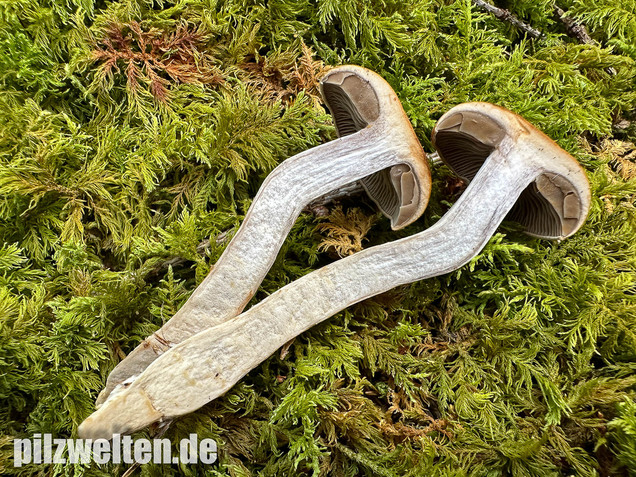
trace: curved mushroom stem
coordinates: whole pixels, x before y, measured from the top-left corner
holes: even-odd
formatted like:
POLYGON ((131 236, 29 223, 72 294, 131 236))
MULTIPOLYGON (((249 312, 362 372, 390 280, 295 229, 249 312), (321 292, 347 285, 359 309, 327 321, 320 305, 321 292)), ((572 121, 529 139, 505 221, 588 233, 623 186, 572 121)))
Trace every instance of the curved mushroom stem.
POLYGON ((246 312, 227 322, 205 330, 177 345, 151 364, 128 388, 116 393, 79 427, 82 437, 109 438, 115 433, 131 432, 157 421, 189 413, 226 392, 247 373, 292 338, 350 305, 400 285, 450 272, 467 263, 482 249, 522 192, 544 169, 532 156, 537 151, 516 147, 509 137, 493 151, 455 205, 432 227, 416 235, 367 249, 317 270, 282 288, 246 312))
POLYGON ((303 208, 314 199, 330 191, 405 161, 405 149, 399 131, 386 131, 380 124, 372 128, 365 128, 350 136, 332 141, 303 152, 286 160, 269 174, 252 203, 239 230, 216 263, 213 269, 178 312, 157 332, 145 340, 117 365, 109 376, 105 387, 97 399, 98 406, 106 400, 115 387, 139 374, 161 354, 175 344, 204 329, 221 323, 239 314, 253 296, 273 263, 282 244, 303 208))

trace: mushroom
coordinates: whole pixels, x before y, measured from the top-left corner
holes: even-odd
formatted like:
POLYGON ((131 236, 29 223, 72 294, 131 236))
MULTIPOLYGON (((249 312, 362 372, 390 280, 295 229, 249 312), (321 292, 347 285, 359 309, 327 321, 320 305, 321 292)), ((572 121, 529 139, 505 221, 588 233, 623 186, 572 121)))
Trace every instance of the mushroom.
POLYGON ((292 338, 348 306, 397 286, 450 272, 469 262, 485 245, 505 216, 511 212, 533 235, 562 239, 574 234, 585 221, 590 203, 589 182, 577 161, 527 121, 507 110, 487 103, 468 103, 453 108, 440 119, 433 132, 433 142, 442 158, 449 166, 471 182, 450 210, 432 227, 415 235, 367 249, 330 264, 287 285, 236 318, 200 332, 171 349, 150 365, 127 389, 115 394, 81 424, 78 432, 85 437, 110 438, 113 433, 130 432, 160 420, 168 419, 191 412, 225 393, 247 373, 292 338))
POLYGON ((318 146, 287 159, 271 172, 260 188, 240 228, 208 275, 174 316, 159 330, 147 338, 114 368, 96 402, 98 408, 115 388, 142 372, 150 363, 173 345, 204 329, 221 323, 239 314, 252 297, 272 265, 285 238, 304 207, 318 197, 354 181, 361 181, 370 196, 384 214, 390 218, 393 230, 403 228, 417 219, 426 207, 430 195, 431 178, 426 157, 399 100, 389 84, 374 72, 358 66, 341 66, 331 70, 321 79, 321 93, 333 116, 340 139, 318 146))
POLYGON ((548 239, 564 239, 578 230, 585 220, 590 202, 590 193, 588 180, 578 163, 550 139, 521 117, 500 107, 487 103, 468 103, 452 109, 439 120, 433 132, 433 143, 441 159, 460 177, 468 182, 473 180, 487 157, 497 148, 501 149, 505 137, 519 138, 515 145, 515 156, 508 155, 509 160, 514 160, 520 147, 537 155, 538 159, 554 161, 523 190, 512 207, 507 218, 521 224, 528 235, 548 239))

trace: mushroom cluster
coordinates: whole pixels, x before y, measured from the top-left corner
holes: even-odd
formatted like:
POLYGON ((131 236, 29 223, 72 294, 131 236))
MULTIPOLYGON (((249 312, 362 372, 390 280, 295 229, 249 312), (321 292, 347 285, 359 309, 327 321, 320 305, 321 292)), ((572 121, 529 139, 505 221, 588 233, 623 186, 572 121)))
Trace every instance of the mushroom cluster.
POLYGON ((115 368, 98 400, 98 409, 79 426, 80 437, 109 439, 115 434, 128 433, 193 411, 226 392, 248 372, 297 335, 351 305, 392 288, 457 270, 479 253, 505 217, 521 224, 529 235, 550 239, 563 239, 575 233, 585 221, 591 201, 587 176, 576 160, 523 118, 490 103, 467 103, 455 107, 442 116, 433 130, 433 143, 442 161, 470 184, 449 211, 433 226, 415 235, 366 249, 330 264, 287 285, 242 314, 243 309, 269 269, 283 241, 304 205, 329 191, 359 180, 396 230, 415 221, 426 207, 431 185, 429 168, 423 151, 394 91, 378 75, 360 67, 344 66, 331 70, 321 81, 322 95, 334 118, 339 139, 289 158, 271 173, 259 191, 239 231, 213 269, 185 305, 162 329, 147 339, 115 368))

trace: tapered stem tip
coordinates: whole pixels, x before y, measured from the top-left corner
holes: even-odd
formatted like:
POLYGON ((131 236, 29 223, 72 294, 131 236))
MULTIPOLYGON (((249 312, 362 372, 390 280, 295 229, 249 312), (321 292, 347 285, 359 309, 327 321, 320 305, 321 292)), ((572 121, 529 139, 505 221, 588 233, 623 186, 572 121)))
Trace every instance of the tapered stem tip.
POLYGON ((129 389, 108 399, 99 409, 88 417, 78 428, 78 437, 85 439, 111 439, 114 434, 126 434, 145 427, 161 419, 163 415, 155 409, 147 394, 141 389, 129 389))

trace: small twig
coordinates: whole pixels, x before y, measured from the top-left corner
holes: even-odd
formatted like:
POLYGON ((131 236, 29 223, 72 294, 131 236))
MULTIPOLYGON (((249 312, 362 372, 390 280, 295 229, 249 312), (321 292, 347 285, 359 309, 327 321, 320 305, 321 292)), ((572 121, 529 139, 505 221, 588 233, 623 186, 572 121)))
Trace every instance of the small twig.
POLYGON ((323 217, 329 215, 330 213, 328 205, 336 201, 341 199, 358 195, 365 192, 364 188, 360 182, 356 181, 335 190, 316 199, 305 207, 304 211, 312 214, 318 217, 323 217))
POLYGON ((568 35, 577 39, 580 43, 594 45, 596 43, 590 36, 585 26, 572 18, 567 16, 565 11, 555 5, 554 10, 557 17, 565 27, 568 35))
POLYGON ((162 273, 168 270, 170 267, 175 268, 179 267, 189 261, 181 257, 174 257, 170 259, 162 262, 153 269, 150 275, 154 275, 162 273))
POLYGON ((128 477, 141 465, 137 462, 135 462, 128 468, 124 474, 122 474, 122 477, 128 477))
POLYGON ((289 350, 291 346, 295 341, 296 337, 294 337, 286 343, 283 346, 280 351, 280 359, 283 360, 285 359, 289 352, 289 350))
MULTIPOLYGON (((564 26, 568 35, 578 40, 580 43, 590 45, 599 45, 589 34, 585 25, 568 16, 564 10, 555 5, 554 10, 557 17, 564 26)), ((604 69, 609 75, 615 76, 617 72, 613 67, 608 67, 604 69)))
MULTIPOLYGON (((172 422, 171 418, 170 420, 165 421, 159 425, 156 429, 150 431, 151 437, 154 439, 158 439, 162 438, 165 433, 172 422)), ((136 469, 140 467, 140 462, 134 462, 125 472, 121 477, 127 477, 131 476, 136 469)))
POLYGON ((520 20, 508 10, 499 8, 482 0, 472 0, 473 5, 491 13, 497 18, 501 20, 509 23, 526 33, 530 36, 539 39, 546 37, 543 33, 522 21, 520 20))
POLYGON ((114 342, 113 343, 113 349, 118 356, 121 360, 125 359, 126 355, 121 348, 118 342, 116 341, 114 342))
MULTIPOLYGON (((173 257, 157 265, 149 275, 156 275, 167 271, 169 267, 175 268, 183 265, 190 261, 192 261, 181 257, 173 257)), ((196 247, 197 253, 203 257, 210 248, 210 239, 208 238, 200 242, 196 247)), ((217 235, 214 240, 217 245, 224 243, 233 229, 229 229, 222 232, 217 235)))

